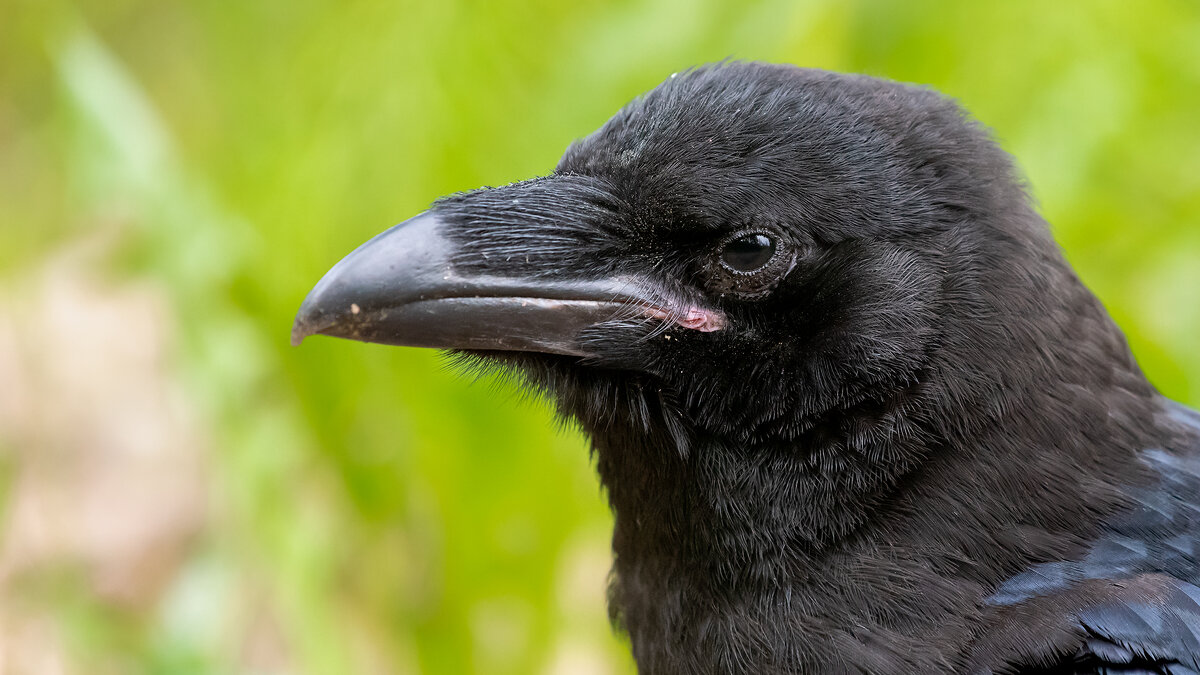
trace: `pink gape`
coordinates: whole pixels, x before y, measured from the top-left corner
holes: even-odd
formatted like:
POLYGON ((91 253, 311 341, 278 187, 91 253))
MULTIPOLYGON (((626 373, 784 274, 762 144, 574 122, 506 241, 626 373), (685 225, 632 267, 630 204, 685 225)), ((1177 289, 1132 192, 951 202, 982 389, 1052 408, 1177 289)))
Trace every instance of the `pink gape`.
POLYGON ((725 318, 721 313, 697 307, 690 307, 683 313, 674 312, 658 307, 651 306, 645 308, 644 312, 646 316, 675 324, 685 328, 702 332, 714 332, 725 327, 725 318))

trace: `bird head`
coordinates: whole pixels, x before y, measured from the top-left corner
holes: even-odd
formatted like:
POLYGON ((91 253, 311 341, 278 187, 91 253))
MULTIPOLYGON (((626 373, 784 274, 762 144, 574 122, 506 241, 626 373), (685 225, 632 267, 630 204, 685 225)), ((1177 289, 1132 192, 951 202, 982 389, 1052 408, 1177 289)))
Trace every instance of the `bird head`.
MULTIPOLYGON (((441 198, 426 212, 375 237, 336 265, 309 294, 295 319, 294 341, 316 333, 361 340, 453 350, 471 364, 507 368, 549 395, 591 435, 599 472, 615 512, 610 608, 645 672, 793 672, 829 669, 813 646, 829 635, 892 636, 895 625, 942 636, 943 614, 973 611, 973 597, 1033 561, 1061 559, 1122 497, 1113 487, 1138 472, 1131 448, 1148 447, 1154 399, 1119 331, 1067 265, 1025 193, 1009 157, 954 102, 930 90, 867 77, 750 63, 724 63, 674 75, 567 150, 554 172, 543 178, 441 198), (874 617, 894 617, 885 631, 870 633, 874 617)), ((862 672, 927 672, 931 667, 889 668, 859 661, 862 672)), ((919 640, 940 667, 937 640, 919 640)), ((852 660, 838 641, 837 658, 852 660)))
POLYGON ((1025 194, 1008 157, 955 103, 931 90, 878 79, 773 65, 733 62, 678 73, 621 110, 597 131, 571 146, 550 176, 443 197, 429 210, 375 237, 336 265, 308 295, 296 319, 292 338, 321 334, 374 342, 455 350, 469 360, 513 369, 560 401, 564 412, 595 428, 611 426, 613 415, 649 426, 664 416, 682 450, 693 432, 729 438, 793 439, 836 412, 868 406, 881 411, 944 368, 948 344, 966 351, 986 371, 1017 341, 1040 341, 1004 324, 1006 315, 1049 311, 1031 287, 1040 279, 1067 269, 1025 194))

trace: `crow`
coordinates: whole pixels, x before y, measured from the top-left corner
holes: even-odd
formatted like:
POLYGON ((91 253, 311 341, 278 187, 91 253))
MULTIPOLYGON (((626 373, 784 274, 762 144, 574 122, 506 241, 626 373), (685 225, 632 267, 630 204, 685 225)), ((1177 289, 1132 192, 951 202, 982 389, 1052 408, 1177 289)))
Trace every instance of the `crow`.
POLYGON ((1120 330, 1066 262, 1008 154, 953 101, 930 89, 870 77, 751 62, 724 62, 677 73, 621 110, 597 131, 570 146, 549 176, 442 197, 429 210, 376 236, 333 267, 305 298, 293 326, 294 344, 315 333, 377 343, 448 349, 468 366, 501 369, 546 396, 589 437, 614 518, 610 612, 643 674, 924 673, 1197 673, 1200 664, 1200 415, 1161 396, 1141 372, 1120 330))

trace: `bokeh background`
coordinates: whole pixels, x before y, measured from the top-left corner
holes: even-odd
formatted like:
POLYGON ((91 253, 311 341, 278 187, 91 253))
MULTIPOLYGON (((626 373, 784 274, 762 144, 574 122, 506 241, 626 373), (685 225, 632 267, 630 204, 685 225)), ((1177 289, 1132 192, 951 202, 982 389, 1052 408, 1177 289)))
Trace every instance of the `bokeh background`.
POLYGON ((554 424, 544 402, 524 400, 504 383, 466 381, 429 352, 315 338, 296 350, 287 343, 292 313, 328 266, 369 236, 423 209, 440 194, 545 174, 569 142, 591 131, 628 100, 685 66, 730 57, 788 62, 927 83, 962 100, 1018 158, 1070 258, 1121 322, 1150 377, 1171 397, 1200 404, 1200 5, 1190 0, 1099 1, 1086 3, 874 1, 411 1, 0 0, 0 673, 629 673, 625 648, 607 627, 603 605, 610 521, 581 436, 554 424))

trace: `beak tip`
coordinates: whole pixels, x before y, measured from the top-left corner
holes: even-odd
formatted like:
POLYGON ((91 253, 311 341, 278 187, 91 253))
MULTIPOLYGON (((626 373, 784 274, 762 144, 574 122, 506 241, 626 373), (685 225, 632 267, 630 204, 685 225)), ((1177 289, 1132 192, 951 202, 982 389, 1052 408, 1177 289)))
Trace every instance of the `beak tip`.
POLYGON ((316 335, 324 335, 359 340, 363 340, 364 333, 362 323, 358 316, 361 311, 357 304, 351 303, 348 311, 343 312, 329 311, 327 302, 319 302, 310 294, 298 310, 291 329, 290 337, 291 345, 297 347, 307 338, 316 335))
POLYGON ((307 323, 301 313, 296 318, 291 329, 290 338, 291 345, 294 347, 300 346, 304 339, 314 333, 308 322, 307 323))
POLYGON ((291 346, 297 347, 308 337, 319 333, 333 323, 317 309, 311 293, 305 299, 298 310, 293 322, 290 335, 291 346))

